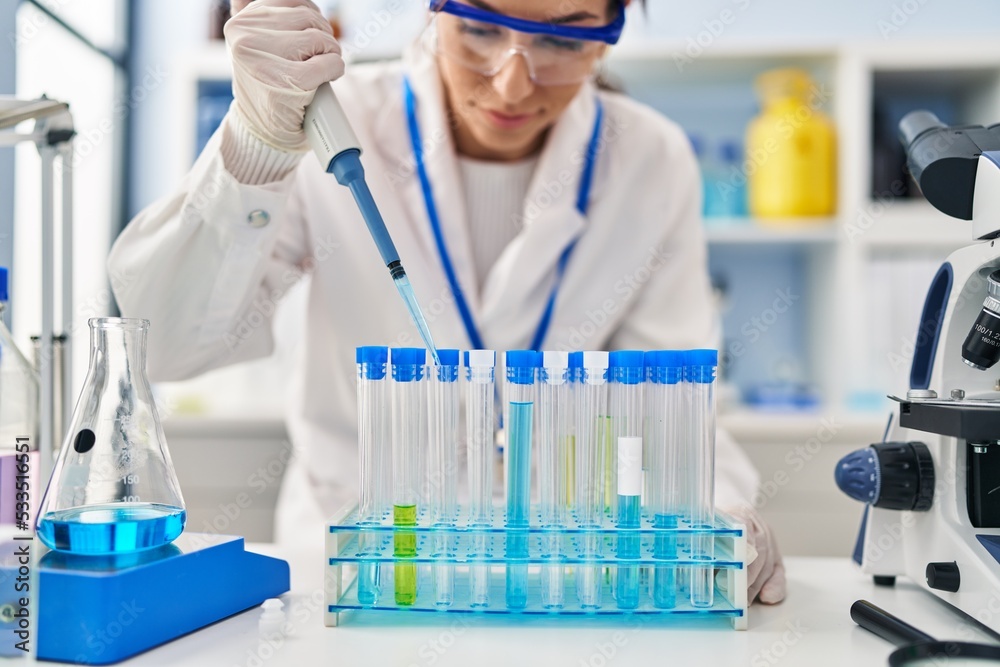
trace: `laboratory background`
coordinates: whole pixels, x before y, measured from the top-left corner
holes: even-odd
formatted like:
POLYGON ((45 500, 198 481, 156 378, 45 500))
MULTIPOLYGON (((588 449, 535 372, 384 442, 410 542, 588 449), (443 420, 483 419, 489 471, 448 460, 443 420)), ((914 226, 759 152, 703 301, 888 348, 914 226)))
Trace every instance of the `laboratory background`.
MULTIPOLYGON (((993 124, 1000 118, 1000 8, 994 3, 805 3, 769 0, 691 4, 652 0, 645 17, 634 7, 623 39, 610 56, 608 79, 682 125, 697 148, 703 171, 711 273, 723 322, 720 421, 747 450, 763 476, 759 508, 774 525, 786 554, 843 554, 852 547, 861 509, 835 487, 831 471, 842 454, 881 436, 890 405, 886 394, 905 391, 924 294, 941 261, 969 238, 968 229, 926 204, 903 171, 904 157, 895 126, 907 111, 927 107, 948 124, 993 124), (748 212, 746 180, 755 163, 746 155, 748 127, 763 108, 755 83, 763 73, 794 67, 808 76, 805 124, 822 115, 832 124, 836 139, 835 199, 824 213, 759 220, 748 212)), ((112 241, 131 217, 176 186, 230 106, 229 62, 219 26, 225 10, 209 2, 133 3, 67 0, 50 6, 89 42, 83 43, 31 3, 6 2, 3 13, 5 41, 0 93, 71 101, 79 136, 76 147, 75 322, 86 335, 86 318, 110 314, 114 309, 105 262, 112 241)), ((280 304, 274 357, 211 373, 194 381, 158 385, 170 448, 188 504, 191 527, 220 522, 219 505, 257 482, 267 486, 227 529, 261 540, 268 539, 288 442, 282 424, 288 374, 304 307, 305 285, 299 285, 280 304)), ((19 274, 38 270, 38 231, 24 221, 12 235, 11 223, 38 217, 40 205, 37 150, 20 146, 16 173, 9 150, 0 157, 0 199, 8 242, 0 245, 12 270, 13 332, 20 341, 39 331, 39 282, 19 274)), ((352 2, 326 6, 337 17, 349 59, 395 58, 423 27, 425 10, 419 2, 352 2)), ((87 367, 87 336, 77 335, 74 376, 81 383, 87 367)))
MULTIPOLYGON (((745 449, 762 476, 753 504, 774 529, 784 556, 847 557, 853 550, 864 506, 839 491, 833 473, 840 458, 881 438, 895 403, 886 396, 906 394, 925 294, 943 259, 972 240, 969 224, 936 211, 910 179, 896 128, 907 111, 929 109, 946 125, 1000 123, 1000 5, 992 0, 843 0, 834 3, 785 0, 648 1, 645 10, 632 6, 622 41, 612 49, 602 76, 607 82, 681 124, 702 167, 705 230, 714 298, 722 321, 717 388, 718 422, 745 449), (775 170, 766 157, 786 137, 782 121, 808 133, 810 169, 775 170), (790 117, 769 106, 776 90, 796 90, 801 102, 790 117)), ((73 148, 74 212, 71 395, 76 396, 88 366, 88 318, 117 315, 111 286, 128 277, 109 275, 105 264, 112 243, 133 215, 177 186, 223 118, 232 100, 228 57, 221 30, 229 4, 215 1, 127 2, 123 0, 0 0, 0 94, 29 100, 43 95, 69 103, 77 134, 73 148)), ((248 542, 271 542, 276 500, 292 449, 283 421, 292 364, 305 313, 307 284, 299 284, 277 305, 275 353, 269 358, 211 372, 194 380, 152 385, 185 505, 189 531, 243 535, 248 542), (242 493, 251 500, 233 512, 233 500, 242 493)), ((10 267, 10 307, 3 315, 17 343, 28 351, 41 328, 41 235, 36 221, 42 213, 39 153, 33 145, 0 150, 0 266, 10 267)), ((317 0, 336 27, 348 63, 396 58, 425 26, 426 6, 415 0, 317 0)), ((598 324, 581 317, 580 329, 598 324)), ((623 280, 644 281, 640 272, 623 280)))

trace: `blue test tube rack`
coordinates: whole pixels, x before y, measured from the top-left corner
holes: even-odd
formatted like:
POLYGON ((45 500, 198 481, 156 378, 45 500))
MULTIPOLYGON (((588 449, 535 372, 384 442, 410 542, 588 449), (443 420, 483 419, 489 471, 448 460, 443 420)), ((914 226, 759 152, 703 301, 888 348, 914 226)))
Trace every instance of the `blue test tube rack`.
POLYGON ((513 614, 574 617, 640 614, 646 617, 678 618, 729 618, 733 629, 744 630, 747 626, 746 534, 744 525, 719 512, 712 528, 696 528, 682 518, 673 528, 656 528, 651 517, 644 514, 638 528, 618 528, 609 515, 602 526, 592 529, 579 528, 571 517, 562 528, 541 527, 539 509, 533 505, 529 527, 515 530, 506 525, 504 507, 495 507, 493 526, 469 526, 462 520, 451 526, 434 525, 427 512, 418 515, 417 526, 406 530, 417 535, 417 556, 406 560, 407 566, 417 565, 417 594, 413 605, 398 605, 391 594, 383 594, 372 604, 363 604, 358 601, 357 572, 360 565, 377 564, 389 592, 394 568, 398 560, 393 555, 394 528, 388 520, 376 526, 358 524, 355 505, 340 512, 328 526, 326 540, 325 625, 337 627, 344 612, 362 613, 378 610, 393 610, 407 614, 421 612, 483 614, 513 614), (653 572, 656 567, 705 568, 706 561, 692 559, 689 546, 695 536, 714 536, 715 547, 711 566, 721 573, 725 584, 716 588, 712 607, 692 607, 685 590, 679 591, 673 608, 659 608, 652 597, 653 572), (554 608, 543 606, 541 570, 553 564, 550 547, 553 538, 560 540, 560 562, 565 573, 564 607, 554 608), (600 608, 582 608, 574 593, 574 573, 577 566, 601 566, 604 572, 600 608), (615 600, 614 575, 620 566, 641 571, 638 605, 629 609, 620 609, 615 600), (490 606, 470 605, 469 569, 474 564, 490 565, 490 606), (527 599, 523 606, 507 607, 505 596, 507 572, 512 565, 522 570, 527 566, 527 599), (434 565, 454 564, 454 600, 449 606, 438 605, 434 590, 434 565), (579 557, 579 545, 587 534, 599 534, 606 547, 598 559, 579 557), (654 544, 668 533, 679 546, 674 559, 655 558, 654 544), (623 537, 639 544, 638 558, 620 559, 614 547, 623 537), (457 547, 446 557, 440 556, 434 546, 444 536, 457 547), (514 540, 524 558, 510 559, 507 541, 514 540), (486 557, 479 555, 484 538, 491 546, 486 557), (366 549, 360 549, 363 534, 366 549), (370 548, 372 541, 381 546, 370 548))

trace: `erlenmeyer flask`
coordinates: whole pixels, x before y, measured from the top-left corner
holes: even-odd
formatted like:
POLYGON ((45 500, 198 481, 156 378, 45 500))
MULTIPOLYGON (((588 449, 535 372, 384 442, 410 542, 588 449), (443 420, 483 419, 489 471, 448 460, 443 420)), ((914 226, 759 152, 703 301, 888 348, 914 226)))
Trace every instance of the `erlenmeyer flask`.
POLYGON ((158 547, 174 540, 182 532, 186 517, 183 502, 146 374, 146 337, 149 321, 138 319, 100 318, 90 320, 91 338, 90 367, 67 434, 40 507, 37 531, 40 539, 52 549, 83 554, 117 554, 158 547))

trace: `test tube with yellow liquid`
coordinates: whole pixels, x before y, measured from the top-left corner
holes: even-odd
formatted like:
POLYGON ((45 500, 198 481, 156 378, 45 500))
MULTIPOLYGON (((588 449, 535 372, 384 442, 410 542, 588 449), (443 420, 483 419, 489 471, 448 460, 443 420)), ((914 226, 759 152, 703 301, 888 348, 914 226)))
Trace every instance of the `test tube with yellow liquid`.
POLYGON ((426 424, 425 369, 426 350, 420 348, 393 348, 391 352, 392 388, 393 392, 392 411, 393 523, 397 530, 394 535, 394 596, 396 605, 409 606, 415 603, 417 595, 417 564, 404 561, 417 557, 417 537, 415 532, 397 529, 417 526, 417 518, 420 478, 420 457, 426 424))

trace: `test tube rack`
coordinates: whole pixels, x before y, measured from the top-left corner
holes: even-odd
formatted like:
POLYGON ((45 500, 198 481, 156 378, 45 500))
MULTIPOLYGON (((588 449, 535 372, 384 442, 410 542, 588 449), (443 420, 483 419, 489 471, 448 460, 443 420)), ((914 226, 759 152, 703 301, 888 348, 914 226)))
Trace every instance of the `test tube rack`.
POLYGON ((682 518, 675 528, 654 527, 649 517, 644 516, 639 528, 619 530, 608 516, 601 527, 582 529, 571 520, 562 528, 544 528, 539 525, 537 508, 532 508, 532 521, 528 528, 515 529, 504 526, 504 508, 495 506, 493 526, 469 526, 461 520, 452 525, 431 525, 428 517, 421 512, 414 527, 396 527, 387 515, 380 524, 358 525, 356 504, 336 513, 326 533, 325 624, 331 628, 341 623, 341 614, 378 611, 576 617, 591 615, 604 617, 636 614, 648 619, 730 618, 732 629, 747 629, 747 547, 745 526, 720 511, 712 528, 693 527, 682 518), (689 603, 684 586, 684 572, 709 567, 718 572, 712 607, 694 607, 689 603), (582 566, 600 566, 602 574, 601 606, 584 608, 577 601, 573 571, 582 566), (639 604, 633 609, 620 609, 614 597, 614 578, 619 567, 636 567, 641 571, 639 604), (505 603, 505 584, 508 565, 528 566, 528 597, 526 606, 512 610, 505 603), (676 603, 672 607, 656 606, 650 592, 655 568, 673 568, 677 575, 676 603), (541 572, 544 567, 563 566, 563 606, 554 608, 543 606, 541 572), (416 567, 416 595, 412 604, 397 605, 394 594, 394 570, 398 566, 416 567), (470 568, 489 564, 489 605, 470 605, 470 568), (360 604, 358 597, 358 567, 378 567, 380 593, 372 604, 360 604), (438 604, 435 588, 435 568, 452 567, 455 591, 450 605, 438 604), (714 558, 709 561, 692 559, 689 545, 695 536, 714 535, 714 558), (394 557, 394 539, 401 534, 416 542, 416 556, 405 558, 394 557), (619 541, 639 538, 639 558, 617 558, 616 547, 619 541), (583 539, 596 535, 601 546, 598 555, 582 557, 578 548, 583 539), (504 555, 510 538, 516 538, 522 558, 509 558, 504 555), (656 553, 657 540, 666 540, 674 557, 667 559, 656 553))

